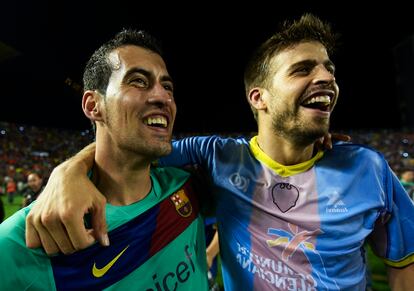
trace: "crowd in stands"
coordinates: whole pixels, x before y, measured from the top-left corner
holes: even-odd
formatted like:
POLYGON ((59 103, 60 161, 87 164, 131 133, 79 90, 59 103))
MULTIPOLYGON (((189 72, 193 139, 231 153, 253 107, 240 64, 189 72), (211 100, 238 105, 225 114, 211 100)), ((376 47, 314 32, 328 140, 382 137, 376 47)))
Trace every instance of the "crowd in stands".
POLYGON ((399 176, 406 170, 414 170, 414 130, 403 130, 399 131, 393 130, 361 130, 357 131, 343 132, 351 136, 353 143, 357 143, 367 145, 382 153, 395 173, 399 176))
MULTIPOLYGON (((28 174, 32 172, 41 172, 45 183, 53 168, 93 140, 94 134, 92 130, 74 130, 40 127, 0 122, 0 184, 1 182, 0 193, 6 195, 12 192, 23 192, 28 174)), ((383 154, 397 175, 401 175, 404 170, 414 170, 414 131, 376 130, 360 130, 358 131, 348 131, 344 132, 352 137, 352 142, 369 145, 383 154)), ((226 134, 220 133, 220 135, 233 136, 247 135, 251 137, 255 133, 236 133, 226 134)), ((176 134, 175 138, 201 134, 199 133, 176 134)), ((215 133, 202 133, 206 135, 215 133)), ((8 201, 12 200, 13 194, 8 201)))
MULTIPOLYGON (((78 151, 79 149, 88 144, 93 140, 93 132, 89 130, 80 131, 54 128, 46 128, 2 122, 0 122, 0 180, 2 187, 0 187, 0 194, 6 194, 16 192, 21 192, 26 185, 27 177, 29 173, 34 172, 42 173, 45 182, 54 167, 78 151)), ((13 195, 9 195, 8 201, 12 203, 13 195)))

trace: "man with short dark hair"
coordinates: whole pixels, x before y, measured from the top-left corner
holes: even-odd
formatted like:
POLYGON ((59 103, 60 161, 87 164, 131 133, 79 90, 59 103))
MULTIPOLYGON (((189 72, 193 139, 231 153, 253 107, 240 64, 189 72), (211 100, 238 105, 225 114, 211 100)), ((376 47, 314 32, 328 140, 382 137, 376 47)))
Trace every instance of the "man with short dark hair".
MULTIPOLYGON (((25 218, 32 205, 44 206, 41 200, 19 211, 0 225, 0 248, 2 252, 0 263, 0 287, 5 290, 190 290, 208 290, 205 249, 204 226, 190 174, 177 168, 151 166, 154 160, 171 152, 171 139, 176 110, 173 92, 173 84, 156 41, 144 31, 123 30, 97 50, 89 60, 84 73, 84 90, 82 104, 83 112, 96 126, 96 152, 89 157, 93 167, 89 172, 90 181, 105 195, 97 203, 104 207, 101 213, 94 212, 91 217, 80 218, 87 228, 91 219, 94 227, 94 215, 106 214, 111 245, 106 234, 102 239, 105 247, 95 244, 77 253, 48 257, 43 249, 28 249, 25 244, 25 218)), ((91 229, 85 229, 85 234, 91 234, 91 229)), ((40 234, 47 235, 45 230, 40 234)))

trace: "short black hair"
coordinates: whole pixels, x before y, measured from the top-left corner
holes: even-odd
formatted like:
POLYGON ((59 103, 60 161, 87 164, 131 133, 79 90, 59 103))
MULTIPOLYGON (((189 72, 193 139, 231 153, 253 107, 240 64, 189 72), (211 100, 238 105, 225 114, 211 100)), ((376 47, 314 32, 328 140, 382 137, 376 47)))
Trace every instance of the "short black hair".
POLYGON ((85 66, 83 77, 83 82, 84 90, 98 90, 101 94, 105 94, 112 71, 112 69, 107 56, 115 49, 123 46, 132 45, 138 46, 153 51, 162 57, 162 51, 160 42, 157 39, 147 32, 142 30, 124 29, 118 33, 111 39, 105 43, 94 52, 85 66))

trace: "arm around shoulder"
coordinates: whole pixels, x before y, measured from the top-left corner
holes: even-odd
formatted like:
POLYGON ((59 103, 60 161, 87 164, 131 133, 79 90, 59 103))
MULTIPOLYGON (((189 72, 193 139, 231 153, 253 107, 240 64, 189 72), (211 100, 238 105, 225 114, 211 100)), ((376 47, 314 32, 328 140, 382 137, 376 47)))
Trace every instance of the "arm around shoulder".
POLYGON ((55 169, 61 168, 66 171, 73 171, 68 173, 76 175, 76 174, 85 175, 88 170, 92 168, 94 162, 95 150, 96 146, 94 142, 85 147, 75 155, 61 164, 55 169))
POLYGON ((26 218, 26 243, 28 247, 33 248, 43 246, 45 250, 49 255, 60 251, 67 254, 86 247, 90 245, 95 241, 95 237, 102 242, 107 240, 106 232, 105 213, 105 206, 106 200, 103 195, 99 192, 87 176, 87 171, 93 166, 95 146, 92 144, 83 149, 76 155, 54 169, 44 190, 39 196, 35 204, 26 218), (93 232, 85 228, 83 221, 84 215, 91 212, 92 216, 93 232))

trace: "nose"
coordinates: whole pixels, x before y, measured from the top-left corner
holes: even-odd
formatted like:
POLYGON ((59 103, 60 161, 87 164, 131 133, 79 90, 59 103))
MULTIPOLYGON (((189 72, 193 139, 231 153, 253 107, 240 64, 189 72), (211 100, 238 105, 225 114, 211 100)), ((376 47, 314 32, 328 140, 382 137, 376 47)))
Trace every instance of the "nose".
POLYGON ((315 73, 315 77, 313 82, 316 84, 323 83, 334 83, 336 80, 333 72, 331 71, 326 67, 322 64, 320 64, 320 65, 316 67, 315 73))
POLYGON ((169 104, 174 103, 174 99, 172 91, 168 90, 161 84, 155 84, 152 89, 149 95, 148 102, 149 103, 153 104, 157 104, 165 106, 169 104))

